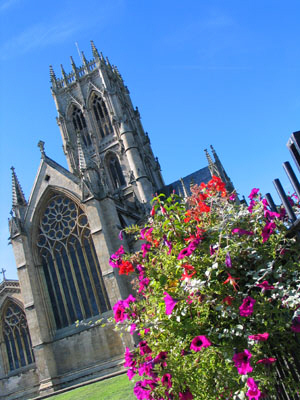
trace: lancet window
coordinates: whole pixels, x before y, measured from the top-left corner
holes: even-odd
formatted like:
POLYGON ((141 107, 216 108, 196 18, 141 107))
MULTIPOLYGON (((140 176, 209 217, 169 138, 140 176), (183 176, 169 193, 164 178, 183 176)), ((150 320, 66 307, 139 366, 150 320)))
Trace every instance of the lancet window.
POLYGON ((9 370, 12 371, 30 364, 34 362, 34 357, 26 317, 24 312, 17 304, 10 300, 3 316, 3 334, 7 355, 9 370))
POLYGON ((114 132, 113 131, 113 130, 111 122, 109 116, 107 108, 104 101, 99 96, 95 95, 94 96, 92 103, 95 119, 96 119, 99 131, 102 138, 114 132))
POLYGON ((72 200, 60 194, 55 194, 49 201, 40 222, 39 229, 38 246, 49 296, 57 329, 72 325, 75 321, 89 318, 111 309, 104 285, 89 226, 87 217, 80 207, 72 200))
POLYGON ((73 108, 72 117, 73 125, 76 132, 76 133, 79 132, 82 136, 83 141, 86 146, 92 145, 91 141, 87 128, 85 119, 81 110, 74 106, 73 108))
POLYGON ((119 161, 116 155, 111 154, 108 158, 107 160, 107 164, 109 171, 109 172, 114 189, 120 188, 126 184, 125 181, 119 161))

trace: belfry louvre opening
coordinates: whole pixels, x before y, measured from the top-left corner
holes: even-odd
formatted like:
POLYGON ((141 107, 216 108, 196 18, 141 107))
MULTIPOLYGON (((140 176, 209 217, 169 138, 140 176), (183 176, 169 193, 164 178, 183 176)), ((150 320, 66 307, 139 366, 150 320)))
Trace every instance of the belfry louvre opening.
POLYGON ((39 233, 37 245, 39 249, 45 279, 57 329, 72 325, 75 321, 89 318, 109 310, 110 306, 103 281, 90 230, 87 217, 81 208, 69 198, 60 194, 54 194, 47 204, 39 225, 39 233))

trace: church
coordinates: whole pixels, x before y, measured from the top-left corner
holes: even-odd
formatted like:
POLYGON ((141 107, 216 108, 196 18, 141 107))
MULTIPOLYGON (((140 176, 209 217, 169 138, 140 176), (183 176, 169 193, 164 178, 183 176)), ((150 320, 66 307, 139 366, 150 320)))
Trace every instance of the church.
MULTIPOLYGON (((130 282, 123 276, 119 276, 108 263, 110 255, 120 248, 119 231, 132 224, 138 224, 148 215, 153 194, 161 191, 167 194, 174 190, 183 197, 189 196, 191 184, 206 182, 214 175, 219 176, 226 184, 228 190, 233 191, 233 186, 213 148, 212 156, 206 151, 208 165, 191 174, 169 185, 165 185, 158 160, 152 152, 150 140, 141 123, 138 109, 133 107, 128 90, 117 68, 95 48, 95 44, 91 42, 93 58, 89 61, 82 52, 82 65, 77 67, 71 57, 72 70, 68 74, 61 66, 61 78, 57 77, 50 66, 51 90, 57 110, 57 122, 61 133, 64 151, 68 164, 68 170, 47 156, 44 142, 39 142, 41 161, 29 199, 26 200, 15 171, 12 167, 12 214, 9 220, 10 239, 15 257, 19 280, 4 279, 0 285, 0 400, 29 399, 121 370, 125 347, 130 345, 130 339, 115 332, 111 323, 102 326, 112 315, 112 307, 119 299, 127 297, 130 291, 130 282), (83 321, 78 327, 77 321, 83 321)), ((126 251, 135 251, 135 245, 126 237, 122 243, 126 251)))

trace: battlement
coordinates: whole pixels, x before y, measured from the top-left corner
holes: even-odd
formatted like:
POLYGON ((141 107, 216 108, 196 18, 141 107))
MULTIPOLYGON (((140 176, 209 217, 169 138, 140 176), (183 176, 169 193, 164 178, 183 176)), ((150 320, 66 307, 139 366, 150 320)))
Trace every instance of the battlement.
POLYGON ((105 59, 101 52, 99 53, 94 44, 91 40, 91 45, 92 49, 93 57, 90 61, 87 60, 82 50, 81 57, 83 64, 77 68, 71 55, 71 62, 72 70, 70 73, 66 73, 62 65, 61 66, 61 78, 57 78, 52 66, 50 64, 50 78, 52 85, 51 89, 56 90, 63 89, 73 84, 87 75, 91 73, 98 68, 102 68, 111 72, 123 83, 123 81, 117 67, 113 65, 111 65, 107 57, 105 59))

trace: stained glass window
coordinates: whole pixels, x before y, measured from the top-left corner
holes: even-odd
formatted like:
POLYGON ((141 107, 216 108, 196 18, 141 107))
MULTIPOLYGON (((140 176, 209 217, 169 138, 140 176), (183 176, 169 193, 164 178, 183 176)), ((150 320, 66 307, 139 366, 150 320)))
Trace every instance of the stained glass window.
POLYGON ((57 328, 58 329, 71 325, 77 320, 85 319, 109 310, 110 306, 104 285, 99 264, 92 239, 87 217, 82 210, 74 201, 60 194, 56 194, 49 200, 40 223, 39 229, 38 246, 41 258, 49 296, 57 328))
POLYGON ((7 306, 3 317, 3 333, 9 365, 9 370, 12 371, 30 364, 34 362, 34 355, 32 349, 31 341, 28 329, 26 317, 24 311, 14 302, 10 301, 7 306))

